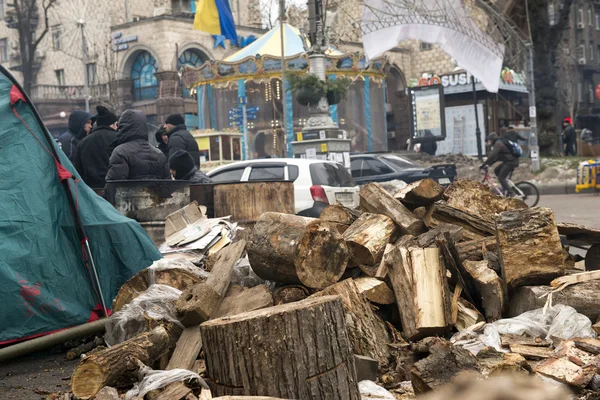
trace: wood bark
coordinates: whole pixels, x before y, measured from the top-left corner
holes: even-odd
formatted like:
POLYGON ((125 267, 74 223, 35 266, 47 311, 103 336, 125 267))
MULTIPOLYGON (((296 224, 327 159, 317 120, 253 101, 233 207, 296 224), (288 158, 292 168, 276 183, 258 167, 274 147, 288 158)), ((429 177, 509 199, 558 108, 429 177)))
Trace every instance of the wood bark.
POLYGON ((500 250, 499 253, 506 284, 511 288, 527 285, 537 285, 548 284, 552 279, 564 274, 564 268, 561 242, 556 226, 552 210, 537 207, 532 209, 503 212, 496 217, 496 235, 500 250))
POLYGON ((394 293, 387 283, 379 279, 370 277, 362 277, 354 280, 359 292, 362 294, 370 301, 377 304, 387 305, 395 303, 395 298, 394 293))
POLYGON ((470 180, 456 180, 444 191, 444 197, 448 205, 491 222, 495 214, 502 212, 529 208, 526 204, 519 199, 500 196, 491 192, 490 187, 478 181, 470 180))
POLYGON ((495 231, 494 223, 490 220, 483 219, 479 217, 453 207, 442 202, 436 202, 433 213, 433 218, 440 222, 444 222, 460 226, 476 235, 480 236, 481 238, 494 235, 495 231))
POLYGON ((444 193, 444 187, 432 179, 428 178, 410 184, 396 193, 394 197, 401 202, 413 205, 422 206, 430 204, 440 199, 444 193))
POLYGON ((504 282, 501 279, 489 266, 488 261, 465 261, 463 264, 467 273, 468 279, 474 283, 474 293, 480 301, 487 321, 492 322, 501 319, 507 307, 506 294, 504 282))
POLYGON ((345 207, 341 205, 328 205, 322 212, 319 218, 323 221, 342 224, 347 225, 351 225, 360 217, 361 213, 359 210, 352 209, 345 207))
POLYGON ((143 333, 129 340, 89 356, 80 363, 73 373, 71 383, 73 394, 82 399, 88 399, 96 395, 103 386, 115 386, 132 377, 138 367, 137 360, 150 366, 168 351, 170 338, 167 330, 163 327, 157 327, 151 331, 143 333))
POLYGON ((423 232, 425 229, 423 221, 415 217, 406 207, 393 197, 380 185, 376 183, 371 183, 362 187, 360 191, 360 203, 362 207, 371 213, 384 215, 392 219, 398 225, 402 232, 415 236, 423 232))
POLYGON ((207 363, 207 378, 216 396, 233 395, 271 396, 289 399, 341 399, 360 400, 352 349, 346 330, 346 317, 340 297, 326 296, 301 301, 206 322, 200 326, 207 363))
POLYGON ((256 224, 252 238, 248 246, 248 256, 253 270, 261 278, 272 281, 291 284, 301 284, 308 287, 319 289, 330 285, 338 281, 345 271, 349 258, 349 251, 341 235, 327 223, 315 219, 286 214, 270 213, 264 213, 256 224))
POLYGON ((343 237, 346 242, 350 252, 350 263, 353 265, 366 265, 373 266, 381 261, 382 256, 386 246, 397 229, 395 223, 388 217, 378 214, 364 213, 345 232, 343 237))
POLYGON ((456 247, 460 257, 461 261, 480 261, 485 259, 485 253, 489 251, 496 252, 498 248, 496 238, 494 237, 487 237, 482 239, 476 240, 472 240, 459 243, 456 243, 456 247))
POLYGON ((224 298, 212 318, 219 318, 243 313, 273 306, 273 297, 271 292, 266 285, 259 285, 252 288, 247 288, 231 285, 224 298))
POLYGON ((310 294, 309 290, 303 286, 295 285, 290 285, 282 287, 276 289, 273 294, 274 305, 285 304, 302 300, 306 299, 310 294))
POLYGON ((399 243, 387 256, 388 275, 392 284, 401 317, 403 330, 407 339, 413 340, 430 335, 444 335, 452 321, 450 306, 450 298, 446 278, 446 270, 438 248, 408 248, 399 243))
POLYGON ((374 313, 365 297, 361 295, 355 283, 352 279, 347 279, 310 296, 313 297, 320 297, 334 295, 340 296, 345 310, 348 316, 346 322, 349 338, 355 354, 369 357, 377 360, 380 366, 386 366, 389 362, 389 351, 388 344, 391 342, 384 321, 374 313))
POLYGON ((197 325, 211 318, 217 309, 230 284, 235 263, 240 259, 244 251, 246 243, 243 239, 223 249, 218 253, 218 257, 211 271, 211 275, 205 282, 189 288, 183 291, 176 304, 177 310, 181 323, 185 326, 192 326, 197 325))
POLYGON ((435 246, 438 239, 443 238, 447 232, 450 236, 451 240, 455 243, 459 242, 462 238, 463 228, 451 224, 441 223, 433 229, 427 232, 422 234, 417 237, 417 243, 422 247, 430 247, 435 246))
POLYGON ((202 343, 200 333, 198 326, 194 326, 184 329, 178 341, 175 349, 165 370, 180 369, 184 369, 193 371, 193 367, 202 347, 202 343))

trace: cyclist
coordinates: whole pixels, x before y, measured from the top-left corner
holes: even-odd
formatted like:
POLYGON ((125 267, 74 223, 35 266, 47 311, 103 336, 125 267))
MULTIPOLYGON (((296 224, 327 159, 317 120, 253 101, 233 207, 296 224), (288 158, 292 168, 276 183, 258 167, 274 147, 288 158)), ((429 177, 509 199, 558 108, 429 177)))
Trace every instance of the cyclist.
POLYGON ((499 161, 502 162, 493 170, 503 188, 504 194, 508 197, 513 195, 511 188, 508 183, 508 178, 519 165, 519 157, 513 153, 505 140, 501 140, 496 133, 493 132, 488 135, 486 139, 491 149, 491 151, 486 160, 479 168, 486 171, 489 165, 490 166, 499 161))

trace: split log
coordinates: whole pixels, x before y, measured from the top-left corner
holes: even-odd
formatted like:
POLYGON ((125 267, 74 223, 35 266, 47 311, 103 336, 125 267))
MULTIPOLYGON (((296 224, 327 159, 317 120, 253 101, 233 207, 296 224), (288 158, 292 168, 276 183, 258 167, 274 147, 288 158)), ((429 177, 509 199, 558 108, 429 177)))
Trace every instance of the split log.
POLYGON ((550 287, 551 286, 556 288, 565 285, 570 285, 589 281, 594 280, 600 280, 600 271, 587 271, 589 272, 578 273, 560 277, 555 279, 550 283, 550 287))
POLYGON ((450 206, 481 218, 491 221, 494 215, 502 212, 529 208, 522 200, 514 198, 509 198, 497 195, 491 192, 490 187, 478 181, 470 180, 456 180, 444 191, 444 196, 446 203, 450 206))
POLYGON ((341 399, 360 400, 352 351, 346 329, 346 318, 340 297, 326 296, 278 306, 206 322, 200 327, 205 349, 208 381, 216 396, 233 395, 274 396, 289 399, 341 399))
POLYGON ((459 254, 461 261, 479 261, 484 260, 484 256, 487 251, 491 251, 494 252, 498 250, 497 242, 495 237, 486 237, 486 238, 458 243, 456 245, 457 250, 459 254))
POLYGON ((492 221, 483 219, 475 215, 471 214, 450 206, 448 204, 441 202, 437 202, 435 205, 432 216, 438 221, 460 226, 478 236, 481 238, 494 235, 495 231, 494 223, 492 221))
POLYGON ((506 298, 504 283, 492 269, 488 267, 488 261, 465 261, 463 264, 468 276, 467 278, 474 283, 475 294, 481 301, 482 306, 487 322, 493 322, 502 318, 504 311, 505 313, 507 303, 506 298))
POLYGON ((564 268, 561 243, 554 219, 552 209, 536 207, 531 209, 503 212, 496 217, 496 235, 500 250, 499 254, 505 276, 503 276, 507 285, 511 288, 528 285, 540 285, 547 284, 554 278, 564 274, 564 268))
POLYGON ((138 367, 137 360, 150 366, 168 351, 170 338, 167 330, 163 327, 158 327, 151 331, 143 333, 129 340, 89 356, 80 363, 73 373, 71 383, 73 394, 82 399, 88 399, 96 395, 103 386, 117 386, 132 377, 138 367))
POLYGON ((454 280, 462 286, 464 297, 470 302, 478 308, 481 308, 481 300, 475 296, 475 290, 474 283, 468 278, 468 274, 463 265, 453 242, 448 232, 444 232, 443 235, 436 240, 438 246, 445 261, 446 268, 450 271, 454 280))
POLYGON ((402 327, 407 339, 413 340, 430 335, 442 335, 446 332, 452 321, 450 300, 446 277, 446 270, 438 248, 408 248, 399 243, 386 257, 388 272, 396 298, 402 322, 402 327))
POLYGON ((444 187, 432 179, 428 178, 410 184, 396 193, 393 197, 404 203, 421 206, 430 204, 440 199, 444 193, 444 187))
POLYGON ((499 352, 493 348, 488 347, 480 351, 477 355, 477 359, 481 373, 486 377, 492 377, 502 375, 510 374, 514 376, 515 373, 520 374, 529 375, 532 371, 531 367, 524 357, 518 354, 510 353, 505 353, 499 352))
POLYGON ((465 300, 459 297, 458 302, 457 317, 456 321, 454 325, 459 332, 468 328, 476 324, 485 320, 482 314, 471 304, 465 300))
POLYGON ((537 338, 522 335, 508 334, 500 334, 501 342, 502 347, 509 347, 512 345, 521 345, 543 347, 551 347, 552 343, 542 338, 535 337, 537 338))
MULTIPOLYGON (((600 315, 600 288, 600 281, 589 281, 570 286, 562 290, 552 294, 552 298, 553 304, 563 304, 573 307, 578 312, 588 317, 592 321, 596 321, 600 315)), ((548 286, 525 286, 517 289, 511 298, 509 312, 510 317, 518 316, 524 312, 544 307, 547 299, 546 295, 555 288, 548 286)))
POLYGON ((248 254, 250 263, 255 273, 261 278, 272 281, 293 284, 301 284, 308 287, 319 289, 330 285, 338 281, 345 271, 349 257, 349 251, 341 235, 327 223, 315 219, 286 214, 272 213, 264 213, 255 225, 253 236, 248 246, 248 254))
POLYGON ((219 318, 243 313, 273 306, 273 297, 270 291, 266 285, 259 285, 252 288, 247 288, 235 285, 229 287, 223 300, 216 311, 211 318, 219 318))
POLYGON ((282 287, 276 289, 273 294, 274 305, 285 304, 295 302, 306 299, 310 294, 309 290, 303 286, 295 285, 290 285, 282 287))
POLYGON ((565 358, 550 358, 535 367, 535 371, 540 374, 551 378, 560 382, 581 388, 586 387, 592 379, 596 372, 596 367, 590 365, 590 366, 581 367, 565 358))
POLYGON ((178 341, 176 347, 172 355, 166 368, 166 370, 179 369, 184 369, 193 371, 193 367, 202 347, 202 343, 199 328, 198 326, 192 326, 192 327, 185 328, 178 341))
POLYGON ((153 400, 179 400, 183 399, 186 400, 186 396, 192 392, 192 389, 186 387, 183 382, 175 382, 168 385, 155 397, 153 397, 153 400))
POLYGON ((185 326, 192 326, 197 325, 211 318, 217 309, 230 284, 235 263, 241 258, 246 245, 245 241, 241 240, 223 249, 218 253, 218 257, 211 271, 210 277, 203 283, 194 286, 183 291, 176 304, 177 310, 181 323, 185 326))
POLYGON ((360 203, 362 207, 371 213, 384 215, 392 219, 400 228, 403 233, 407 233, 415 236, 423 232, 425 229, 423 221, 417 218, 402 204, 388 193, 382 186, 377 183, 371 183, 364 186, 360 189, 360 203))
POLYGON ((530 360, 541 360, 549 358, 555 356, 554 352, 551 348, 545 347, 536 346, 532 346, 517 344, 513 344, 509 346, 511 352, 522 355, 525 359, 530 360))
POLYGON ((389 350, 388 345, 391 341, 384 322, 373 311, 364 296, 361 295, 353 279, 347 279, 314 294, 310 297, 319 297, 336 295, 340 296, 345 311, 348 316, 346 318, 348 334, 353 350, 354 354, 370 357, 378 361, 380 366, 386 366, 389 362, 389 350))
POLYGON ((319 218, 323 221, 347 225, 351 225, 360 217, 361 213, 359 210, 352 209, 339 205, 328 205, 322 212, 319 218))
POLYGON ((272 397, 256 396, 255 396, 220 396, 222 397, 213 398, 213 400, 286 400, 284 399, 272 397))
POLYGON ((422 234, 417 237, 417 242, 420 247, 431 247, 435 246, 438 239, 443 238, 447 232, 450 236, 451 240, 455 243, 460 241, 462 237, 463 228, 451 224, 441 223, 433 229, 427 232, 422 234))
POLYGON ((343 237, 347 244, 351 254, 350 261, 351 265, 374 265, 381 261, 385 247, 396 230, 396 225, 392 220, 384 215, 365 213, 360 216, 345 232, 343 237))
POLYGON ((393 304, 395 301, 394 293, 385 282, 376 278, 368 277, 362 277, 355 280, 359 293, 363 294, 368 300, 374 303, 384 305, 393 304))
POLYGON ((591 244, 600 243, 600 229, 595 229, 568 223, 557 223, 557 228, 560 235, 565 235, 568 240, 575 241, 579 241, 591 244))

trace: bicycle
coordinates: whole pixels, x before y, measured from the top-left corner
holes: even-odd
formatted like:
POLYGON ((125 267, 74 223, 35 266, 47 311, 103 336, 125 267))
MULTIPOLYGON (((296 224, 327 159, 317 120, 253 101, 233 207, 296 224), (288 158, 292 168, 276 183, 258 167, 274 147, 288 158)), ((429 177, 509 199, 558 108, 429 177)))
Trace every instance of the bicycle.
MULTIPOLYGON (((538 188, 530 182, 524 181, 513 183, 511 179, 512 173, 507 180, 511 188, 514 193, 514 197, 520 199, 530 207, 533 207, 537 205, 540 197, 538 188)), ((489 168, 487 167, 483 169, 485 173, 482 182, 490 187, 494 193, 506 197, 501 187, 497 185, 494 178, 489 173, 489 168)))

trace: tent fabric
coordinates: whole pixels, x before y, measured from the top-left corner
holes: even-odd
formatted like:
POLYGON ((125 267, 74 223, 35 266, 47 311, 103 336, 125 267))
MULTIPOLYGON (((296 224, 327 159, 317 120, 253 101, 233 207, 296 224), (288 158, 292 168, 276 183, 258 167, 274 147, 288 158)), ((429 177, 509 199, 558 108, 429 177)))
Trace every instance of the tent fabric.
POLYGON ((488 91, 494 93, 498 92, 500 75, 503 61, 504 46, 496 42, 478 27, 472 17, 469 16, 461 0, 419 0, 419 7, 409 6, 384 0, 365 0, 361 24, 363 35, 362 42, 367 59, 372 59, 395 47, 402 41, 412 39, 438 44, 445 52, 456 60, 457 64, 479 79, 488 91), (440 19, 437 15, 447 16, 440 19))
POLYGON ((15 88, 13 79, 7 71, 0 67, 0 238, 0 300, 4 304, 0 309, 0 343, 6 343, 40 335, 78 325, 97 318, 96 313, 101 307, 90 270, 83 261, 82 249, 64 187, 60 184, 57 168, 61 163, 79 182, 68 181, 89 241, 106 302, 109 308, 121 285, 135 274, 161 258, 161 254, 140 225, 117 212, 112 206, 84 184, 71 163, 53 140, 49 143, 44 134, 45 127, 39 125, 33 105, 19 99, 15 104, 15 113, 11 107, 11 92, 15 88), (55 162, 49 146, 54 146, 58 153, 60 164, 55 162))

